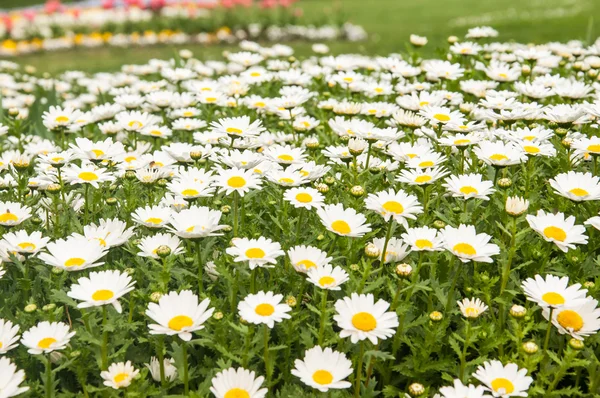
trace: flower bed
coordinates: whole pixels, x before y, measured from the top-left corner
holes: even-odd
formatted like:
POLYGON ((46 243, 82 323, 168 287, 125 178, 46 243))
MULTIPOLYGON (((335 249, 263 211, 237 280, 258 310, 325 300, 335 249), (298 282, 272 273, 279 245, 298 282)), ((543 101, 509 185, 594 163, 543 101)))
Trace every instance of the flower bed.
MULTIPOLYGON (((225 59, 201 62, 183 50, 177 59, 122 66, 121 72, 90 75, 76 71, 41 78, 32 68, 1 60, 2 96, 0 211, 2 268, 0 274, 0 395, 86 396, 347 397, 591 397, 600 394, 598 279, 599 142, 597 119, 600 115, 598 46, 573 42, 530 46, 489 41, 498 34, 491 28, 471 29, 463 42, 452 36, 438 59, 421 59, 419 49, 428 39, 413 35, 410 53, 373 57, 355 55, 292 57, 293 49, 281 44, 268 48, 245 40, 242 51, 224 54, 225 59)), ((328 51, 323 44, 313 47, 320 55, 328 51)))

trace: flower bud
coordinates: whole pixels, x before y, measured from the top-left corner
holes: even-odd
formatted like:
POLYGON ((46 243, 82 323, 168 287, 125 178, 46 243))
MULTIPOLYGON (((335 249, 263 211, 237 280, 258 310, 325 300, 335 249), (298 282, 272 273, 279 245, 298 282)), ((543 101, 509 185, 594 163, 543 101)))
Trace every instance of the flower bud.
POLYGON ((565 128, 560 127, 555 130, 555 134, 559 137, 563 138, 564 137, 568 134, 569 130, 565 128))
POLYGON ((48 312, 52 311, 56 308, 56 304, 52 303, 51 303, 44 305, 42 308, 43 311, 48 312))
POLYGON ((443 315, 441 312, 437 311, 432 311, 429 315, 430 320, 434 322, 439 322, 443 319, 443 315))
POLYGON ((400 264, 398 264, 395 269, 396 274, 401 277, 403 278, 407 278, 411 276, 413 270, 411 265, 404 263, 400 264))
POLYGON ((527 211, 529 205, 529 201, 519 197, 516 196, 512 197, 508 197, 505 205, 505 209, 507 213, 513 216, 518 216, 522 214, 527 211))
POLYGON ((355 197, 360 197, 364 195, 365 193, 365 191, 363 187, 358 185, 354 186, 353 186, 350 191, 351 195, 355 197))
POLYGON ((158 292, 152 292, 150 296, 150 301, 155 302, 153 303, 158 303, 161 297, 162 297, 162 293, 158 292))
POLYGON ((458 37, 453 35, 447 38, 447 40, 449 44, 453 44, 457 42, 458 41, 458 37))
POLYGON ((349 151, 352 155, 357 156, 363 153, 363 152, 367 147, 367 143, 365 140, 358 138, 351 138, 348 143, 348 147, 349 151))
POLYGON ((56 184, 55 183, 48 185, 48 186, 46 190, 48 193, 55 194, 60 192, 61 191, 61 187, 60 184, 56 184))
POLYGON ((353 271, 358 271, 360 269, 359 265, 354 263, 355 264, 351 264, 350 267, 350 269, 353 271))
POLYGON ((501 188, 507 188, 511 186, 512 186, 512 180, 509 178, 500 178, 497 183, 501 188))
POLYGON ((194 160, 199 160, 201 159, 203 154, 202 153, 201 151, 191 151, 190 154, 191 159, 194 160))
POLYGON ((36 304, 29 304, 24 307, 24 311, 28 313, 31 313, 37 310, 37 308, 38 308, 36 304))
POLYGON ((305 140, 305 144, 308 149, 315 149, 319 148, 320 144, 317 138, 315 137, 310 137, 305 140))
POLYGON ((194 257, 185 257, 184 259, 184 263, 189 266, 189 265, 193 265, 195 261, 194 257))
POLYGON ((366 245, 365 250, 365 255, 369 258, 376 259, 374 258, 379 258, 381 251, 375 244, 371 243, 370 243, 366 245))
POLYGON ((584 341, 573 338, 572 337, 569 341, 569 345, 572 349, 577 350, 582 350, 585 346, 584 341))
POLYGON ((589 290, 594 289, 595 287, 595 282, 593 281, 587 281, 583 283, 583 287, 584 287, 589 290))
POLYGON ((32 216, 31 221, 34 225, 40 225, 44 222, 43 221, 41 218, 37 217, 33 217, 32 216))
POLYGON ((222 209, 220 209, 223 214, 227 214, 230 213, 231 209, 231 206, 227 205, 225 205, 220 208, 222 209))
POLYGON ((516 304, 512 306, 510 310, 510 314, 513 318, 518 319, 524 318, 527 313, 527 311, 525 307, 516 304))
POLYGON ((426 45, 428 43, 428 39, 426 37, 413 34, 411 34, 410 37, 410 42, 413 46, 417 47, 421 47, 426 45))
POLYGON ((217 311, 213 314, 213 318, 217 320, 223 319, 224 315, 221 311, 217 311))
POLYGON ((287 297, 286 298, 286 304, 291 307, 295 307, 297 304, 297 300, 294 296, 290 295, 287 297))
POLYGON ((321 234, 317 236, 317 241, 321 241, 325 239, 325 236, 322 234, 321 234))
POLYGON ((164 258, 168 257, 171 253, 171 249, 169 246, 165 245, 161 245, 156 249, 156 253, 160 258, 164 258))
POLYGON ((329 192, 329 186, 327 185, 328 184, 318 183, 315 187, 319 192, 324 194, 328 192, 329 192))
POLYGON ((411 396, 416 397, 423 395, 425 393, 425 389, 423 385, 419 383, 412 383, 408 388, 409 392, 411 396))
POLYGON ((435 222, 434 220, 433 227, 436 229, 441 229, 445 228, 446 224, 444 221, 440 220, 436 220, 435 222))
POLYGON ((110 206, 114 206, 118 204, 118 202, 117 198, 113 197, 110 197, 106 199, 106 204, 110 206))
POLYGON ((538 352, 539 348, 537 344, 535 342, 531 341, 530 341, 522 344, 522 348, 524 352, 530 355, 532 355, 538 352))
POLYGON ((335 183, 336 181, 336 180, 333 176, 329 176, 325 178, 324 181, 327 185, 331 185, 335 183))
POLYGON ((137 179, 136 174, 133 170, 129 170, 125 172, 125 178, 129 180, 133 180, 137 179))

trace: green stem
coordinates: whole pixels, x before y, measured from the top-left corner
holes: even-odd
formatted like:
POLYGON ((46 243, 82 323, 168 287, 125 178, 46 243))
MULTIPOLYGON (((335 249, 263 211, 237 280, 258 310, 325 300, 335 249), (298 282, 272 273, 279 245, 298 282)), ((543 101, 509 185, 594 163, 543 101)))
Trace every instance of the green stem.
POLYGON ((385 265, 387 248, 393 232, 395 220, 392 217, 389 222, 387 231, 386 236, 381 254, 381 259, 380 266, 383 266, 384 263, 385 265))
POLYGON ((203 279, 203 268, 201 258, 201 252, 200 243, 201 245, 200 239, 197 239, 195 243, 196 243, 196 254, 198 271, 198 285, 199 293, 203 293, 204 292, 203 279))
POLYGON ((455 274, 452 280, 451 286, 449 291, 448 293, 448 297, 447 302, 445 308, 445 312, 448 313, 452 302, 453 302, 454 298, 454 293, 456 286, 460 273, 460 260, 459 263, 455 270, 455 274))
POLYGON ((182 344, 183 367, 183 373, 184 391, 184 395, 187 396, 189 395, 189 379, 188 358, 187 345, 184 341, 182 344))
POLYGON ((46 398, 52 398, 54 394, 53 384, 52 371, 52 365, 50 357, 50 353, 46 359, 47 359, 46 364, 46 375, 45 394, 46 398))
POLYGON ((301 228, 303 224, 304 208, 299 208, 299 214, 297 223, 294 237, 295 241, 296 242, 300 242, 300 238, 301 228))
POLYGON ((164 335, 159 335, 158 337, 157 352, 157 357, 159 362, 159 366, 160 376, 161 387, 164 388, 166 384, 165 374, 164 359, 164 335))
POLYGON ((106 305, 102 305, 102 317, 103 315, 102 324, 102 337, 101 356, 101 360, 102 370, 108 370, 108 339, 107 320, 108 316, 107 315, 107 309, 106 305))
POLYGON ((322 293, 321 310, 320 325, 318 342, 319 346, 322 346, 324 339, 324 334, 327 315, 327 305, 328 289, 323 289, 322 293))
POLYGON ((544 354, 546 355, 549 343, 551 333, 552 325, 553 314, 554 308, 550 307, 550 311, 548 320, 548 324, 545 337, 543 349, 544 354))
POLYGON ((466 324, 465 337, 464 344, 460 360, 461 360, 460 367, 459 378, 463 383, 467 383, 464 377, 464 374, 466 366, 466 359, 467 351, 469 346, 469 342, 471 331, 471 324, 469 319, 466 320, 466 324))
MULTIPOLYGON (((372 144, 369 140, 368 145, 368 149, 367 156, 365 164, 365 170, 367 171, 369 170, 369 166, 371 155, 372 144)), ((356 164, 355 167, 357 166, 356 164)))
POLYGON ((359 353, 357 368, 357 373, 355 383, 355 389, 354 396, 355 398, 359 398, 360 396, 360 392, 362 373, 363 362, 364 352, 364 341, 361 341, 359 345, 360 346, 359 353))
POLYGON ((233 233, 234 237, 238 237, 238 207, 239 195, 236 190, 233 194, 234 198, 233 205, 233 233))
POLYGON ((268 389, 271 385, 271 370, 269 354, 269 330, 268 326, 265 324, 263 325, 264 345, 264 359, 265 369, 267 377, 267 383, 266 385, 268 389))

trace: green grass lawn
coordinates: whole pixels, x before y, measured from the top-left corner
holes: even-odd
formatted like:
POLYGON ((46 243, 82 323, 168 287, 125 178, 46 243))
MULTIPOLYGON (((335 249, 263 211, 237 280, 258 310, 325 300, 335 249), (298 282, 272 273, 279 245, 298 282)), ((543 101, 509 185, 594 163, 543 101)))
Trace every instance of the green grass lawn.
MULTIPOLYGON (((572 39, 593 40, 600 35, 600 0, 335 0, 301 0, 298 4, 310 20, 326 15, 338 15, 334 7, 339 7, 345 19, 363 26, 370 34, 368 41, 360 43, 332 43, 330 47, 334 53, 357 52, 376 54, 385 54, 404 50, 408 36, 413 33, 427 36, 431 41, 426 50, 431 53, 445 41, 448 35, 463 35, 470 26, 491 25, 500 31, 499 40, 526 42, 568 41, 572 39)), ((163 58, 171 56, 177 48, 168 46, 147 48, 136 48, 122 49, 118 48, 84 49, 63 52, 34 54, 21 57, 20 62, 33 65, 42 71, 55 72, 73 69, 92 71, 118 69, 123 63, 142 63, 152 58, 163 58)), ((211 58, 225 50, 234 50, 235 46, 213 46, 187 45, 182 47, 191 49, 199 58, 211 58)), ((0 0, 0 6, 6 7, 36 0, 0 0)), ((305 43, 292 43, 300 54, 310 52, 310 45, 305 43)))

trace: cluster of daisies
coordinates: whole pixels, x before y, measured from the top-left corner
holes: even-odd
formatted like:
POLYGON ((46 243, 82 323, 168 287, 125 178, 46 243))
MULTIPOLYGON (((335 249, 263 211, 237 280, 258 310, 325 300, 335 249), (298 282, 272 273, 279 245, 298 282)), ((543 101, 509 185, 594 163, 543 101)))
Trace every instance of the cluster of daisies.
POLYGON ((28 391, 34 396, 113 396, 119 389, 142 396, 211 396, 220 398, 311 397, 325 393, 340 397, 384 396, 459 398, 530 396, 593 396, 600 393, 598 270, 600 187, 598 119, 600 115, 600 43, 550 43, 536 46, 497 42, 494 28, 472 28, 462 42, 453 36, 441 59, 421 59, 419 48, 427 44, 426 37, 411 36, 412 53, 386 56, 326 55, 327 46, 314 46, 315 54, 299 61, 288 46, 264 47, 248 40, 221 61, 200 61, 187 52, 176 60, 153 60, 143 65, 123 65, 121 72, 89 74, 76 71, 42 77, 11 62, 0 61, 2 92, 0 153, 0 397, 12 397, 28 391))

